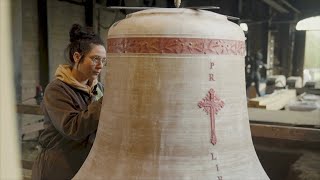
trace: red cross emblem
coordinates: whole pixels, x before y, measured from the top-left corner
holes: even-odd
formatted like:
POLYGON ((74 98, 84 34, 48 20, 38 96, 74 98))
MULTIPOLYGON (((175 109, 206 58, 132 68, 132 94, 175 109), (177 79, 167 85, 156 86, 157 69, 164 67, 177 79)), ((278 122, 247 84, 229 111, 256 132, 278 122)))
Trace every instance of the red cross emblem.
POLYGON ((213 145, 217 143, 217 140, 215 130, 215 114, 216 114, 224 107, 224 103, 216 94, 214 90, 215 89, 210 89, 208 93, 204 99, 198 103, 199 108, 204 108, 203 110, 208 114, 210 115, 211 123, 211 142, 213 145))

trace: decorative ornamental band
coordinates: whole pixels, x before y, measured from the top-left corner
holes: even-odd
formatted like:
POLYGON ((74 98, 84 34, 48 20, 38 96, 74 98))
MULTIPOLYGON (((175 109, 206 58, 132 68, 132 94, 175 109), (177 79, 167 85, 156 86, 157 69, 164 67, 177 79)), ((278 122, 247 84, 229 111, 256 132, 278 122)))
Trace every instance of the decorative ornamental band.
POLYGON ((229 40, 217 39, 193 38, 183 38, 161 37, 129 37, 127 38, 111 38, 107 40, 107 49, 108 53, 116 53, 127 54, 134 53, 157 54, 203 54, 226 55, 238 55, 245 56, 246 52, 245 43, 244 41, 229 40))

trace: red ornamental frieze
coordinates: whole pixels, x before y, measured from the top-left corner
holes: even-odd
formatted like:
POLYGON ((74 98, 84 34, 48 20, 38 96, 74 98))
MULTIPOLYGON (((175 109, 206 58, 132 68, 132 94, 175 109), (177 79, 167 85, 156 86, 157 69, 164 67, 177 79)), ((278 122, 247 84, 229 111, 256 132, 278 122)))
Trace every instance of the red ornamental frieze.
POLYGON ((162 37, 130 37, 126 38, 111 38, 107 40, 108 48, 108 53, 116 53, 127 54, 134 53, 157 54, 203 54, 226 55, 239 55, 244 56, 246 50, 244 41, 229 40, 217 39, 193 38, 184 38, 162 37))

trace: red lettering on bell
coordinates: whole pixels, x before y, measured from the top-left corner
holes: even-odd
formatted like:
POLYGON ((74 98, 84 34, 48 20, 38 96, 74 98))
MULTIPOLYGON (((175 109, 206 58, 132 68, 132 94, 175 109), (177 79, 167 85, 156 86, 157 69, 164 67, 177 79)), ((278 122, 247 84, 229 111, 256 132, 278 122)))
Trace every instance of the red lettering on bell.
POLYGON ((215 62, 211 62, 210 65, 210 69, 213 69, 214 63, 215 62))
POLYGON ((214 156, 214 153, 211 153, 212 157, 212 160, 217 160, 217 157, 214 156))
POLYGON ((214 74, 209 74, 209 81, 215 81, 214 78, 214 74))

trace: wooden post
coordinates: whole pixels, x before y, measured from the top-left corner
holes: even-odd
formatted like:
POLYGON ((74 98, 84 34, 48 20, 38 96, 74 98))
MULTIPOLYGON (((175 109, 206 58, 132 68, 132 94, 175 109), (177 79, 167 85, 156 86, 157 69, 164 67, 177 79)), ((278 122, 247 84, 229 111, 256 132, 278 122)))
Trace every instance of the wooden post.
POLYGON ((20 157, 20 152, 18 143, 17 122, 15 106, 14 80, 13 65, 11 30, 11 16, 10 12, 11 8, 10 0, 0 0, 0 16, 1 20, 0 33, 0 53, 2 57, 0 61, 0 82, 1 86, 0 91, 0 154, 0 179, 21 179, 21 165, 19 161, 20 157))
POLYGON ((94 24, 95 16, 95 10, 94 12, 95 4, 95 0, 86 0, 85 5, 85 22, 86 26, 95 28, 93 29, 96 33, 96 25, 94 24))
POLYGON ((12 3, 12 13, 11 11, 12 19, 11 23, 12 31, 12 40, 13 52, 14 72, 14 76, 16 99, 19 102, 23 101, 22 100, 22 87, 21 83, 22 69, 22 41, 22 1, 20 0, 13 0, 12 3))
POLYGON ((48 35, 47 16, 47 0, 38 0, 38 11, 39 23, 38 27, 39 31, 39 72, 40 84, 43 88, 44 89, 49 82, 49 64, 48 45, 48 35))

